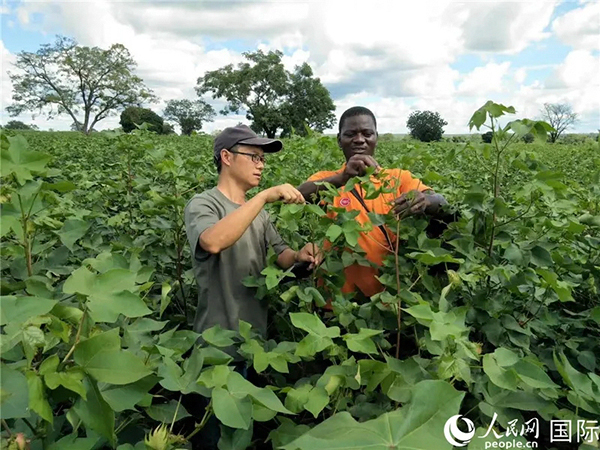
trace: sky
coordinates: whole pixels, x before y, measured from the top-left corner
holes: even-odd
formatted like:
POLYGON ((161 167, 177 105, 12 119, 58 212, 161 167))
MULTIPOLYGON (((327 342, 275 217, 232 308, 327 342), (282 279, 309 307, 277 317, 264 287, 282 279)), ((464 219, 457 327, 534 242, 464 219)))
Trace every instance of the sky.
MULTIPOLYGON (((53 43, 57 34, 72 37, 81 45, 106 48, 118 42, 127 47, 137 64, 136 72, 161 101, 148 107, 161 114, 169 99, 198 99, 194 87, 199 76, 228 64, 238 64, 244 60, 242 53, 259 49, 283 51, 285 67, 290 70, 306 61, 330 92, 336 106, 336 118, 348 107, 359 105, 371 109, 377 118, 379 133, 407 133, 406 120, 413 110, 436 110, 447 122, 445 134, 468 134, 468 121, 474 111, 488 100, 514 106, 518 112, 514 118, 538 118, 543 103, 569 103, 579 116, 578 124, 569 132, 596 132, 600 127, 600 1, 534 1, 514 2, 333 0, 311 1, 160 1, 3 1, 0 9, 2 68, 0 124, 11 120, 5 110, 12 100, 12 85, 7 74, 20 51, 36 52, 42 44, 53 43)), ((48 121, 44 114, 34 117, 29 113, 13 118, 43 129, 69 130, 72 120, 66 115, 48 121)), ((214 121, 204 125, 203 131, 212 132, 248 120, 242 115, 216 116, 214 121)), ((96 129, 107 129, 119 127, 116 115, 99 122, 96 129)), ((203 97, 219 111, 225 103, 208 95, 203 97)))

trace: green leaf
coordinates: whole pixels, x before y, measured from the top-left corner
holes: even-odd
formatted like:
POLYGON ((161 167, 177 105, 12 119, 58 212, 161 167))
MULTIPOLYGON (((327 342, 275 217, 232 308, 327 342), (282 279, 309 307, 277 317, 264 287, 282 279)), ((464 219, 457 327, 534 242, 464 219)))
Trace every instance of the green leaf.
POLYGON ((197 341, 199 334, 191 330, 177 330, 173 329, 159 335, 159 344, 164 347, 174 350, 178 353, 182 354, 188 351, 197 341))
POLYGON ((440 248, 435 248, 422 253, 418 252, 413 252, 406 255, 410 258, 415 259, 427 265, 434 265, 442 263, 456 263, 461 264, 465 261, 460 258, 454 258, 450 252, 444 249, 440 248))
POLYGON ((63 286, 63 293, 70 294, 79 293, 85 295, 91 295, 94 291, 94 284, 96 279, 96 275, 88 270, 86 267, 80 267, 73 272, 65 282, 63 286))
POLYGON ((228 366, 224 365, 217 365, 209 368, 203 371, 197 381, 197 383, 208 388, 219 387, 225 386, 230 372, 231 372, 232 368, 228 366))
POLYGON ((310 334, 301 340, 296 349, 296 355, 301 356, 312 356, 317 353, 324 350, 333 344, 332 338, 339 337, 340 333, 339 327, 326 327, 316 315, 307 313, 290 313, 292 324, 296 327, 308 332, 310 334))
POLYGON ((545 248, 538 246, 534 246, 531 250, 531 262, 535 265, 541 267, 548 267, 553 265, 553 261, 551 256, 549 252, 545 248))
POLYGON ((503 367, 507 367, 512 366, 519 362, 521 358, 517 354, 510 350, 502 347, 496 349, 493 355, 499 366, 503 367))
POLYGON ((206 348, 201 348, 200 351, 205 364, 208 365, 215 365, 227 364, 233 360, 232 356, 220 350, 213 347, 208 347, 206 348))
POLYGON ((170 292, 172 288, 170 284, 166 282, 163 282, 161 288, 161 298, 159 316, 162 317, 162 315, 171 302, 171 297, 169 296, 169 292, 170 292))
POLYGON ((104 383, 100 384, 99 388, 102 396, 114 411, 120 412, 126 410, 135 410, 135 406, 143 400, 148 394, 149 390, 153 388, 157 382, 156 376, 149 376, 130 384, 117 386, 104 383))
POLYGON ((501 388, 513 391, 517 389, 518 380, 514 370, 507 370, 500 368, 492 354, 487 354, 483 356, 483 370, 489 378, 492 383, 501 388))
POLYGON ((103 399, 94 381, 86 377, 84 380, 84 386, 87 392, 86 399, 81 398, 74 404, 73 408, 86 427, 95 431, 104 437, 110 442, 114 444, 115 440, 114 431, 115 418, 113 410, 110 407, 103 399))
POLYGON ((248 430, 252 421, 252 400, 247 396, 241 399, 236 397, 226 390, 217 386, 212 392, 213 409, 217 418, 225 425, 229 427, 248 430))
POLYGON ((511 262, 512 264, 519 265, 523 264, 523 254, 521 250, 515 245, 511 243, 506 249, 504 254, 504 258, 511 262))
POLYGON ((249 430, 239 429, 234 430, 227 428, 221 428, 221 437, 218 443, 218 450, 246 450, 251 444, 253 432, 252 428, 247 429, 249 430))
POLYGON ((133 318, 144 316, 152 313, 139 295, 128 291, 114 292, 106 292, 98 291, 98 293, 90 296, 87 305, 90 311, 91 316, 95 322, 100 322, 113 323, 117 321, 121 313, 126 317, 133 318))
POLYGON ((526 384, 531 387, 541 389, 556 389, 560 387, 554 383, 542 368, 526 360, 520 360, 513 367, 518 377, 526 384))
POLYGON ((80 293, 89 297, 88 306, 90 314, 95 321, 113 323, 117 320, 120 314, 131 318, 143 316, 152 313, 138 294, 132 293, 135 289, 137 273, 123 268, 111 269, 97 276, 84 267, 80 267, 68 278, 63 286, 63 293, 80 293))
POLYGON ((360 423, 355 421, 348 412, 339 412, 282 448, 289 450, 355 450, 359 449, 384 450, 394 449, 399 450, 448 450, 452 448, 444 436, 444 425, 448 418, 457 415, 464 393, 455 390, 451 385, 443 381, 423 381, 416 386, 413 393, 413 399, 409 405, 395 411, 384 414, 375 419, 360 423))
POLYGON ((22 296, 24 297, 6 296, 0 297, 0 325, 12 324, 14 325, 22 323, 31 318, 49 313, 57 303, 57 300, 52 300, 38 297, 22 296))
POLYGON ((510 392, 505 395, 501 396, 499 400, 494 403, 494 406, 498 407, 518 409, 528 411, 541 411, 548 407, 552 402, 543 399, 538 394, 521 391, 516 391, 514 392, 510 392))
POLYGON ((78 219, 67 219, 64 223, 63 227, 57 233, 61 241, 69 250, 73 251, 74 249, 75 242, 84 236, 89 228, 90 228, 90 224, 88 222, 78 219))
POLYGON ((38 373, 41 375, 45 375, 56 372, 59 364, 60 360, 57 354, 54 354, 42 362, 39 367, 38 373))
POLYGON ((217 347, 228 347, 234 344, 233 337, 235 337, 239 334, 235 331, 222 329, 218 324, 206 330, 202 334, 202 338, 208 343, 217 347))
POLYGON ((271 440, 274 448, 280 448, 288 444, 301 436, 311 429, 306 425, 298 425, 286 417, 280 417, 281 425, 276 429, 269 433, 269 440, 271 440))
POLYGON ((310 212, 310 213, 315 214, 320 217, 326 216, 325 210, 324 212, 323 209, 317 205, 313 204, 307 204, 304 206, 306 210, 310 212))
POLYGON ((23 185, 28 180, 33 179, 32 172, 42 172, 51 158, 49 155, 40 152, 29 150, 27 142, 21 134, 16 136, 8 136, 9 147, 0 149, 0 176, 5 177, 12 173, 14 174, 19 184, 23 185))
POLYGON ((590 378, 575 369, 564 354, 561 351, 558 355, 554 353, 554 362, 565 383, 580 395, 589 398, 593 398, 594 394, 592 388, 592 382, 590 378))
POLYGON ((60 385, 78 394, 85 399, 86 395, 86 391, 82 381, 84 376, 82 372, 75 371, 71 372, 57 372, 49 373, 44 376, 44 380, 49 389, 57 389, 60 385))
POLYGON ((328 229, 326 233, 326 235, 327 239, 331 242, 333 242, 341 235, 343 231, 341 227, 339 225, 335 224, 331 224, 328 229))
POLYGON ((13 369, 0 362, 0 418, 5 419, 22 418, 26 418, 30 416, 29 409, 29 392, 28 381, 25 375, 20 372, 13 369))
POLYGON ((100 439, 95 437, 81 438, 77 437, 77 433, 76 433, 65 436, 48 447, 48 450, 61 450, 65 449, 74 450, 93 450, 100 439))
POLYGON ((52 409, 46 398, 45 393, 44 385, 41 378, 34 372, 28 371, 26 374, 29 391, 29 407, 41 417, 52 424, 53 422, 53 418, 52 409))
POLYGON ((383 330, 374 330, 366 328, 361 328, 358 334, 353 334, 349 333, 343 336, 343 337, 346 342, 346 344, 351 351, 369 354, 377 354, 378 352, 374 342, 370 338, 379 334, 383 333, 383 330))
POLYGON ((174 419, 176 422, 186 417, 190 417, 190 415, 184 407, 175 400, 171 400, 169 403, 157 404, 151 406, 145 409, 146 413, 154 420, 160 422, 169 424, 173 422, 174 419))
POLYGON ((339 327, 326 327, 320 319, 315 314, 303 313, 290 313, 290 317, 293 325, 297 328, 299 328, 317 337, 325 337, 334 338, 340 336, 340 331, 339 327))
POLYGON ((120 385, 132 383, 150 374, 151 370, 147 367, 141 359, 131 352, 120 350, 119 328, 116 328, 100 334, 79 343, 76 348, 74 354, 75 361, 88 373, 101 382, 120 385))
POLYGON ((326 407, 329 402, 329 396, 327 392, 324 388, 316 386, 309 392, 307 402, 304 404, 304 408, 308 411, 312 413, 315 418, 317 418, 321 411, 326 407))
POLYGON ((43 189, 56 191, 61 193, 65 193, 70 192, 77 189, 77 187, 74 183, 70 181, 63 180, 54 183, 50 183, 44 182, 43 185, 43 189))
POLYGON ((252 417, 255 421, 260 422, 267 422, 273 419, 277 414, 277 412, 270 409, 257 402, 253 402, 253 412, 252 417))
POLYGON ((285 408, 274 392, 267 388, 259 388, 244 378, 237 372, 233 371, 228 375, 227 382, 227 390, 234 396, 238 398, 242 398, 249 396, 260 403, 264 406, 276 412, 291 414, 292 412, 285 408))

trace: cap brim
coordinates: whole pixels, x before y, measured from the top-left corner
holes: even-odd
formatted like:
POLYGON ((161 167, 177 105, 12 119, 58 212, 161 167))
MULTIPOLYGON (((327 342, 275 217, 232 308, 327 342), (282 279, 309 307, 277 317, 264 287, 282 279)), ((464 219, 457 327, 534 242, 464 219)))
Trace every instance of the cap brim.
POLYGON ((251 138, 242 140, 238 142, 240 144, 258 146, 262 148, 264 152, 272 153, 280 151, 283 147, 282 141, 272 139, 256 137, 257 138, 251 138))

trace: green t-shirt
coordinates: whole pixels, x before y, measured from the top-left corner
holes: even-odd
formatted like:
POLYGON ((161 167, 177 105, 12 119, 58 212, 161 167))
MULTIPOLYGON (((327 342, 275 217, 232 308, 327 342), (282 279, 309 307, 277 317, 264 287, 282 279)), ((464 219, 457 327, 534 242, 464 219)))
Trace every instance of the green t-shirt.
POLYGON ((268 246, 272 246, 277 255, 288 248, 272 223, 269 215, 263 208, 237 242, 230 247, 217 254, 209 254, 199 245, 199 237, 204 231, 241 206, 231 201, 215 187, 194 196, 186 205, 184 217, 187 235, 191 248, 194 274, 198 287, 198 303, 194 323, 194 330, 199 333, 218 324, 225 329, 238 330, 240 319, 247 322, 266 335, 268 304, 256 298, 256 289, 244 286, 242 280, 250 275, 259 276, 261 271, 266 267, 268 246))

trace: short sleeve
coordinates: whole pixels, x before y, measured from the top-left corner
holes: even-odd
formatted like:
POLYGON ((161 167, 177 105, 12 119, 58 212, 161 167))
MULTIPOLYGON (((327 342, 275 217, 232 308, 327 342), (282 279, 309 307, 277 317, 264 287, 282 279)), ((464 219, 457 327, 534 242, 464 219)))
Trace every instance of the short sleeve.
POLYGON ((401 184, 398 190, 398 197, 405 193, 409 192, 413 190, 417 190, 422 192, 431 189, 431 188, 422 183, 420 179, 413 177, 411 172, 407 170, 402 170, 400 176, 401 184))
POLYGON ((184 216, 187 237, 193 254, 195 258, 199 258, 205 252, 199 244, 199 237, 205 230, 217 223, 220 219, 216 210, 209 199, 201 197, 193 197, 185 207, 184 216))
POLYGON ((281 254, 285 249, 290 248, 285 243, 276 229, 273 223, 269 214, 265 210, 266 229, 265 234, 265 238, 267 246, 271 246, 277 255, 281 254))

